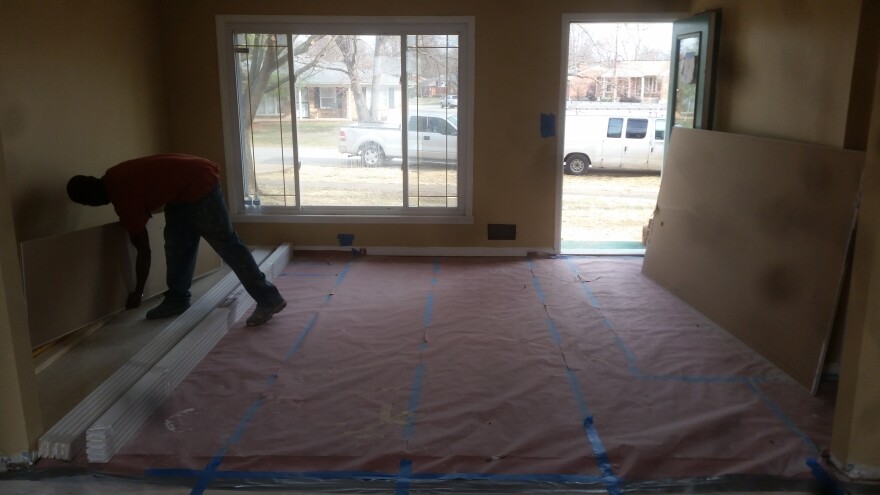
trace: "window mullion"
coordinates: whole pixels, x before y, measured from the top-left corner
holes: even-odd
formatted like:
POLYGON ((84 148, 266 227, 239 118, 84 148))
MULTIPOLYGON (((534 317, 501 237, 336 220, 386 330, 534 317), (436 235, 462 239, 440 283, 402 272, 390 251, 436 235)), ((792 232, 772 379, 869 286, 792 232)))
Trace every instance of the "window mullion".
MULTIPOLYGON (((245 76, 246 80, 246 90, 243 95, 240 95, 246 105, 246 116, 248 125, 241 130, 247 133, 245 138, 252 144, 254 140, 254 133, 252 124, 255 111, 251 107, 252 96, 251 79, 250 77, 252 68, 252 48, 250 44, 250 40, 246 40, 246 44, 243 53, 245 54, 246 66, 245 76)), ((247 158, 247 163, 241 168, 244 174, 243 187, 243 200, 247 206, 247 201, 252 201, 251 189, 256 190, 256 160, 253 151, 253 144, 246 148, 248 153, 247 158), (250 200, 246 199, 250 196, 250 200)), ((241 158, 245 158, 243 153, 241 158)))
POLYGON ((407 42, 407 35, 404 34, 400 36, 400 55, 401 73, 400 77, 401 97, 401 112, 402 166, 401 165, 403 192, 403 208, 409 208, 409 153, 408 149, 409 141, 408 137, 409 133, 409 127, 408 123, 409 115, 408 101, 407 60, 408 51, 407 42))
MULTIPOLYGON (((301 200, 299 174, 300 170, 298 130, 296 95, 296 68, 293 54, 294 46, 295 34, 288 32, 288 64, 289 76, 288 80, 291 121, 293 161, 295 208, 302 209, 301 200)), ((286 193, 286 180, 285 182, 285 195, 286 193)))

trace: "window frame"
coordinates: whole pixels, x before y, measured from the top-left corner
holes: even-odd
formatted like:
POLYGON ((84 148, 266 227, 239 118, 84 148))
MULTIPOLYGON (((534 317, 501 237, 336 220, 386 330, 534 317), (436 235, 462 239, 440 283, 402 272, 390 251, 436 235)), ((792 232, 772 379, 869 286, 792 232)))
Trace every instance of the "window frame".
POLYGON ((226 193, 232 220, 244 222, 309 223, 436 223, 473 224, 473 108, 475 21, 473 16, 449 16, 387 17, 365 16, 275 16, 253 15, 217 15, 216 25, 226 177, 226 193), (240 135, 233 50, 234 34, 255 33, 287 32, 368 35, 379 33, 396 35, 409 34, 457 34, 459 38, 459 98, 465 104, 458 107, 458 181, 455 207, 399 207, 379 209, 364 207, 263 207, 261 215, 245 214, 243 203, 242 139, 240 135))
POLYGON ((338 104, 337 97, 337 87, 318 87, 319 96, 319 100, 317 108, 324 109, 336 109, 338 104), (329 105, 325 105, 325 100, 329 100, 333 103, 329 105))

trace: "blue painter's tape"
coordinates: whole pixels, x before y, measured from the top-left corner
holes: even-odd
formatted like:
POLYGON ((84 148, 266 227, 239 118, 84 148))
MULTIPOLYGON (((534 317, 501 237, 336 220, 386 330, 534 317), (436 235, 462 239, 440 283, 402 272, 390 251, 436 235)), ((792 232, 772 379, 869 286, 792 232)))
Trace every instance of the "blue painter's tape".
POLYGON ((342 283, 350 269, 351 269, 352 263, 351 261, 348 261, 340 272, 334 285, 334 288, 339 286, 342 283))
POLYGON ((312 317, 289 350, 287 354, 285 355, 284 360, 286 363, 294 355, 301 346, 304 341, 311 332, 315 325, 318 318, 318 314, 316 312, 312 317))
MULTIPOLYGON (((202 495, 208 487, 212 479, 216 479, 216 473, 231 446, 239 441, 263 404, 264 399, 260 398, 253 403, 238 424, 236 428, 222 447, 218 449, 213 458, 199 475, 191 495, 202 495)), ((320 313, 316 313, 311 319, 292 346, 285 357, 285 363, 292 357, 312 330, 320 313)), ((334 287, 338 287, 343 281, 351 266, 350 260, 337 276, 334 287)), ((277 373, 268 377, 267 384, 271 386, 277 381, 277 373)), ((330 295, 325 298, 324 303, 330 302, 330 295)))
MULTIPOLYGON (((622 494, 619 481, 614 475, 609 458, 595 426, 593 416, 590 411, 574 371, 565 363, 569 384, 583 421, 582 425, 602 476, 610 481, 606 483, 606 490, 612 495, 622 494)), ((532 273, 532 284, 537 297, 542 304, 546 306, 545 296, 539 279, 534 274, 534 263, 529 260, 528 265, 532 273)), ((556 344, 562 351, 562 343, 561 338, 552 319, 548 314, 546 318, 549 329, 556 344)))
POLYGON ((410 478, 415 481, 451 481, 455 480, 470 481, 496 481, 534 483, 587 484, 619 482, 618 478, 610 478, 598 476, 591 476, 556 474, 500 474, 478 473, 414 473, 410 478))
POLYGON ((415 371, 413 380, 411 393, 408 407, 407 422, 405 427, 403 436, 405 440, 410 440, 413 434, 417 413, 420 401, 421 389, 425 371, 425 367, 424 363, 420 362, 415 371))
MULTIPOLYGON (((531 474, 452 473, 413 473, 413 461, 404 458, 401 462, 401 470, 396 474, 367 471, 314 471, 296 472, 274 471, 216 471, 213 475, 214 479, 237 480, 297 480, 330 481, 344 480, 359 481, 402 481, 408 485, 414 481, 438 482, 447 481, 473 481, 574 484, 616 484, 621 482, 617 477, 535 473, 531 474)), ((172 478, 179 479, 204 477, 204 470, 180 469, 149 469, 144 472, 145 476, 153 478, 172 478)))
POLYGON ((541 137, 543 138, 556 137, 556 117, 553 113, 547 114, 542 113, 540 117, 540 125, 541 137))
MULTIPOLYGON (((414 372, 407 412, 407 418, 403 433, 403 439, 408 442, 412 438, 415 426, 416 418, 420 402, 422 385, 425 372, 425 362, 420 361, 414 372)), ((427 336, 427 330, 433 318, 434 298, 433 290, 438 282, 436 277, 440 270, 439 259, 434 259, 432 266, 431 291, 427 294, 423 318, 423 328, 425 337, 419 346, 419 352, 422 358, 428 347, 427 336)), ((402 459, 400 476, 396 489, 396 494, 405 495, 409 493, 409 478, 412 472, 412 460, 402 459)))
POLYGON ((545 296, 541 287, 540 282, 537 277, 533 276, 532 279, 532 284, 538 298, 541 303, 545 305, 545 296))
POLYGON ((586 432, 588 438, 593 448, 594 454, 597 459, 597 463, 603 476, 606 477, 613 477, 610 460, 602 442, 595 427, 594 421, 592 416, 587 416, 583 422, 583 426, 586 432))
POLYGON ((208 487, 216 472, 226 455, 229 449, 234 445, 239 442, 245 431, 249 426, 257 412, 262 405, 264 399, 260 398, 253 402, 224 445, 219 448, 212 459, 207 465, 192 490, 190 495, 202 495, 208 487))
POLYGON ((812 476, 821 484, 822 488, 821 493, 831 495, 846 495, 846 491, 841 488, 837 482, 819 463, 815 458, 810 458, 805 462, 810 469, 812 476))
POLYGON ((796 426, 794 422, 783 412, 781 408, 768 397, 762 391, 753 380, 749 379, 747 382, 749 387, 782 422, 789 429, 798 436, 805 445, 815 453, 820 453, 821 451, 818 446, 814 443, 812 439, 796 426))
POLYGON ((354 234, 345 234, 341 233, 337 235, 337 239, 340 246, 353 246, 354 234))
POLYGON ((615 334, 615 343, 623 354, 627 362, 627 368, 634 377, 640 378, 644 378, 644 376, 638 367, 636 361, 636 356, 628 347, 621 337, 615 334))
POLYGON ((366 471, 317 471, 295 472, 269 471, 262 472, 242 471, 218 471, 215 477, 219 479, 289 479, 323 481, 334 480, 390 481, 396 480, 398 476, 394 474, 366 471))
POLYGON ((400 463, 400 469, 396 487, 395 490, 395 495, 408 495, 409 493, 410 480, 412 476, 412 461, 408 459, 402 459, 400 463))
MULTIPOLYGON (((228 440, 227 443, 226 449, 238 443, 241 439, 245 431, 252 422, 263 403, 263 398, 259 398, 251 405, 245 415, 240 422, 238 426, 228 440)), ((218 461, 217 465, 219 465, 218 461)))
MULTIPOLYGON (((581 285, 582 289, 585 294, 590 305, 598 309, 600 305, 598 300, 589 287, 588 283, 582 281, 581 285)), ((576 266, 570 258, 566 257, 565 260, 570 269, 574 274, 574 275, 579 277, 579 273, 576 266)), ((606 325, 611 329, 610 322, 606 319, 606 325)))
POLYGON ((574 397, 578 410, 582 417, 591 417, 584 397, 580 390, 579 383, 573 371, 569 368, 567 368, 567 377, 571 388, 573 392, 574 397))
POLYGON ((548 327, 550 331, 554 341, 558 346, 561 346, 561 339, 554 321, 550 318, 546 319, 548 327))
POLYGON ((432 320, 434 301, 434 293, 429 293, 427 297, 424 313, 423 320, 423 327, 428 328, 432 320))

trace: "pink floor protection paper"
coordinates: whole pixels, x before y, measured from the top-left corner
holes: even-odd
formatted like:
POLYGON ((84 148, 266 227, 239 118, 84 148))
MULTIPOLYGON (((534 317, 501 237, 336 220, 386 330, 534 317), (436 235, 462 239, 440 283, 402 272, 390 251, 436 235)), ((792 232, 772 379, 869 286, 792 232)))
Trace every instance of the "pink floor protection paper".
POLYGON ((830 439, 833 393, 812 395, 752 350, 641 274, 641 257, 475 258, 408 258, 299 253, 275 281, 290 305, 266 325, 254 328, 238 322, 109 463, 89 466, 102 473, 182 479, 205 487, 224 479, 383 480, 405 484, 416 492, 419 484, 454 479, 510 482, 597 483, 612 493, 625 482, 728 476, 771 476, 809 480, 812 460, 820 458, 830 439))

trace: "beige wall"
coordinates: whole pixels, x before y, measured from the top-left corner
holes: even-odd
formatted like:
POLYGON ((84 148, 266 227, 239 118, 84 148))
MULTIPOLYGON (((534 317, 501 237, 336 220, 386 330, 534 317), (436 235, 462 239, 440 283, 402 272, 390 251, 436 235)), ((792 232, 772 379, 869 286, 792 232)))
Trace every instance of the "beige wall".
POLYGON ((0 277, 0 455, 14 457, 28 450, 32 441, 42 432, 41 416, 39 411, 33 362, 30 353, 31 346, 27 328, 27 318, 24 308, 24 295, 22 287, 16 245, 14 236, 6 234, 13 231, 13 217, 8 195, 8 184, 3 152, 2 132, 0 132, 0 234, 0 277))
POLYGON ((117 220, 111 208, 91 209, 72 204, 63 190, 67 180, 73 174, 102 175, 105 169, 122 160, 163 150, 165 146, 164 111, 160 65, 161 28, 155 2, 148 0, 3 0, 3 13, 0 17, 0 31, 5 41, 0 46, 3 75, 0 87, 0 126, 2 130, 16 233, 19 242, 66 232, 117 220))
POLYGON ((817 0, 778 0, 756 1, 726 0, 693 0, 693 12, 720 8, 723 15, 719 59, 716 110, 716 130, 778 138, 832 146, 843 147, 858 33, 861 0, 839 0, 832 2, 817 0))
POLYGON ((476 23, 476 54, 474 126, 474 225, 407 225, 237 224, 240 234, 249 242, 265 244, 289 241, 301 246, 334 246, 338 232, 355 234, 358 246, 475 247, 554 247, 557 158, 557 140, 540 138, 540 114, 559 112, 561 21, 563 13, 652 12, 687 12, 688 1, 625 1, 621 2, 573 1, 536 2, 528 0, 448 0, 441 2, 418 2, 342 0, 331 2, 292 2, 288 0, 267 0, 256 3, 231 0, 165 1, 170 40, 166 56, 172 100, 172 146, 177 150, 202 154, 216 160, 224 161, 219 102, 219 90, 214 17, 219 14, 351 15, 473 15, 476 23), (487 223, 511 223, 517 225, 517 241, 487 241, 487 223))
POLYGON ((0 180, 2 255, 0 259, 0 363, 0 454, 16 455, 32 448, 44 425, 40 425, 30 343, 18 259, 18 243, 116 221, 112 208, 86 208, 69 202, 63 189, 69 176, 80 173, 101 176, 106 168, 122 160, 163 150, 166 132, 160 61, 161 34, 159 14, 151 0, 3 0, 0 27, 4 42, 0 43, 0 124, 3 176, 0 180))
POLYGON ((880 307, 877 303, 880 298, 880 202, 880 97, 880 71, 875 78, 874 102, 867 149, 866 166, 863 181, 862 205, 858 220, 850 299, 847 309, 847 321, 841 365, 840 384, 833 432, 832 453, 841 463, 861 466, 875 466, 875 476, 880 474, 880 398, 880 374, 877 367, 880 362, 880 307))

